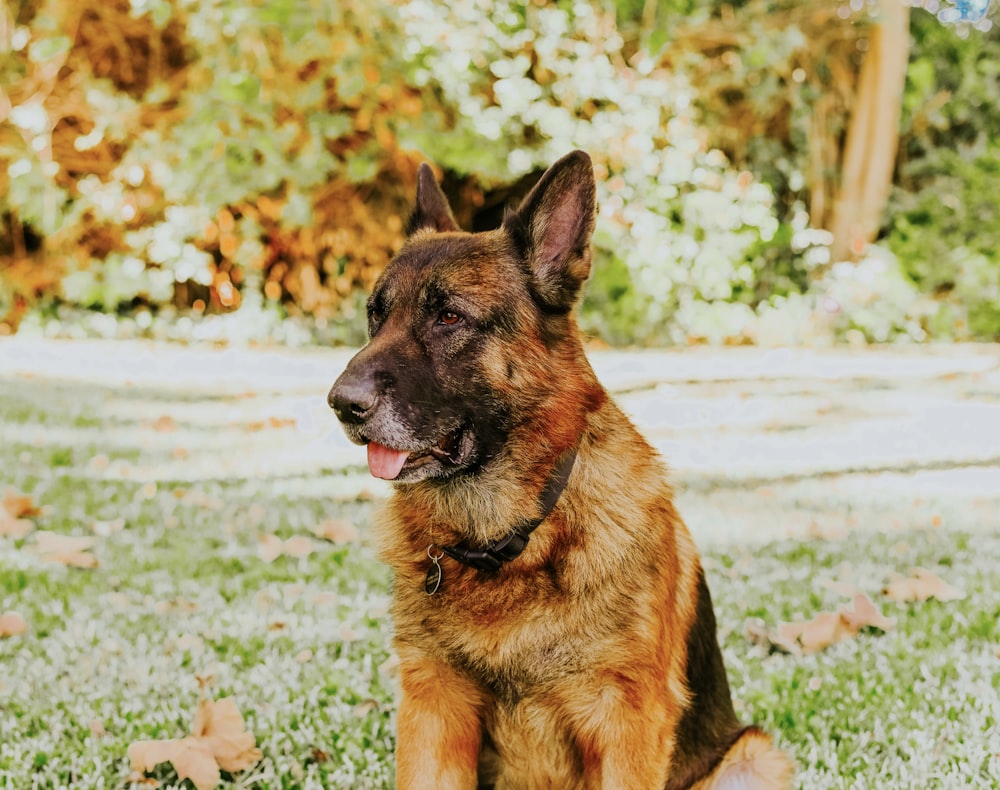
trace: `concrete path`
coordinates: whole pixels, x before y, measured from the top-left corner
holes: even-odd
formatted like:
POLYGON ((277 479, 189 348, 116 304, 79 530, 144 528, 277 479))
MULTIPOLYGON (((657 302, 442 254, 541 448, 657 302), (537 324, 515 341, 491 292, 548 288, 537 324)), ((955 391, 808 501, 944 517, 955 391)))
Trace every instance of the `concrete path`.
MULTIPOLYGON (((725 349, 626 352, 597 350, 590 355, 598 374, 670 464, 684 511, 701 540, 756 540, 809 534, 858 526, 887 528, 946 517, 953 510, 964 528, 999 528, 1000 520, 1000 346, 970 345, 863 350, 725 349)), ((324 401, 329 387, 352 353, 348 350, 305 350, 190 347, 133 341, 59 341, 17 337, 0 340, 0 385, 48 386, 69 393, 70 408, 113 417, 112 427, 0 423, 0 438, 41 446, 68 441, 147 450, 154 461, 139 464, 128 474, 156 481, 215 477, 255 479, 300 478, 305 482, 334 471, 340 487, 383 493, 386 488, 366 475, 364 450, 348 443, 324 401)))

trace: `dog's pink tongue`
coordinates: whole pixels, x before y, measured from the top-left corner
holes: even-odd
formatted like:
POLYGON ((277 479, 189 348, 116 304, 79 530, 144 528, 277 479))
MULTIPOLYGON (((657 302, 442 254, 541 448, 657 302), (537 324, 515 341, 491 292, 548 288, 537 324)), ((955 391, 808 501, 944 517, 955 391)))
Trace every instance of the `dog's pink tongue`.
POLYGON ((396 479, 408 457, 408 452, 394 450, 374 442, 369 442, 367 448, 369 469, 372 475, 378 478, 389 480, 396 479))

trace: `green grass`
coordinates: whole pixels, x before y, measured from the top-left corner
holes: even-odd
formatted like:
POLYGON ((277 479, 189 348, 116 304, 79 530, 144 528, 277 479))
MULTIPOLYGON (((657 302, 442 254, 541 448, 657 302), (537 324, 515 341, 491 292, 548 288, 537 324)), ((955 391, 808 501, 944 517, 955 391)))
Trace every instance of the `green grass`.
MULTIPOLYGON (((31 625, 28 634, 0 641, 0 788, 119 788, 128 784, 127 746, 138 739, 179 737, 187 734, 202 685, 211 697, 234 696, 265 757, 259 765, 232 780, 246 788, 389 788, 393 777, 394 681, 389 665, 389 577, 366 543, 373 497, 344 495, 369 485, 347 463, 293 475, 278 467, 257 477, 219 472, 228 458, 271 440, 268 432, 240 432, 228 420, 199 424, 198 408, 258 410, 274 395, 234 398, 0 378, 0 484, 31 495, 44 512, 33 519, 37 530, 97 537, 98 569, 82 570, 44 563, 32 550, 34 538, 0 538, 0 611, 19 611, 31 625), (312 555, 264 563, 257 553, 260 534, 305 535, 328 518, 347 518, 361 529, 361 541, 340 546, 317 541, 312 555), (176 410, 176 433, 157 432, 152 421, 176 410), (186 479, 172 479, 181 447, 186 479)), ((818 487, 802 493, 789 482, 757 517, 753 490, 680 482, 681 504, 697 537, 719 500, 747 502, 745 517, 795 520, 841 512, 863 527, 896 513, 903 522, 893 529, 849 529, 834 538, 766 542, 715 538, 704 555, 734 694, 743 716, 772 730, 797 759, 801 788, 944 788, 1000 786, 1000 656, 999 536, 982 521, 996 518, 993 506, 940 503, 947 528, 928 527, 924 512, 873 494, 869 499, 818 487), (847 579, 865 589, 898 626, 888 634, 866 633, 811 657, 772 654, 743 637, 744 622, 754 616, 773 624, 835 609, 847 601, 825 583, 847 579), (935 571, 967 592, 961 601, 895 605, 879 593, 891 574, 920 565, 935 571)), ((153 774, 168 788, 178 784, 169 764, 153 774)))

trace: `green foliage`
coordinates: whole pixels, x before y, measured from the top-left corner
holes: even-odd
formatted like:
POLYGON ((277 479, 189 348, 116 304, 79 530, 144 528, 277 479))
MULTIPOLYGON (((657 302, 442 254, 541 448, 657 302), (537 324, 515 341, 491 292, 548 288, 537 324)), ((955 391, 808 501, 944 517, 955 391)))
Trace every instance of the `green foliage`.
MULTIPOLYGON (((829 267, 828 240, 809 229, 810 179, 829 177, 810 166, 810 125, 819 102, 839 95, 833 58, 815 51, 814 18, 794 3, 754 0, 728 5, 677 0, 525 4, 505 0, 407 1, 394 4, 339 0, 245 4, 231 0, 140 0, 79 22, 58 0, 42 0, 6 17, 0 71, 12 107, 0 137, 0 269, 34 255, 55 272, 46 282, 0 286, 0 309, 59 284, 62 302, 108 311, 195 309, 222 313, 243 306, 259 317, 268 303, 326 324, 353 312, 356 302, 400 243, 416 160, 428 159, 443 168, 469 205, 539 171, 571 148, 585 148, 596 162, 600 200, 594 273, 582 314, 585 328, 615 343, 755 340, 780 309, 825 323, 824 298, 837 300, 836 332, 858 330, 867 337, 998 336, 997 222, 988 196, 998 193, 997 143, 987 131, 1000 127, 1000 28, 962 38, 923 11, 913 11, 914 55, 907 86, 901 163, 884 244, 900 261, 888 268, 908 281, 896 293, 936 294, 939 309, 913 311, 910 297, 883 300, 890 329, 860 314, 848 320, 840 275, 821 285, 829 267), (671 37, 691 34, 699 24, 726 44, 698 51, 671 37)), ((827 105, 832 140, 844 118, 836 102, 827 105)))
POLYGON ((988 32, 970 31, 965 39, 939 24, 930 14, 913 14, 914 49, 904 97, 903 140, 898 185, 892 196, 886 241, 919 291, 937 296, 940 304, 931 324, 934 335, 941 337, 1000 338, 1000 216, 996 208, 996 195, 1000 194, 1000 141, 990 130, 1000 129, 1000 26, 988 32))

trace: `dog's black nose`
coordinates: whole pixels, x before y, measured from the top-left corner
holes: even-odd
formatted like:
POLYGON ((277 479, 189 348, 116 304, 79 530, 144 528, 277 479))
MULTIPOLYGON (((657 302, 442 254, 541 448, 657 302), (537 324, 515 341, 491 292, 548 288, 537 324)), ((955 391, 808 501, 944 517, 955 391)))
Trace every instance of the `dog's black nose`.
POLYGON ((328 396, 328 403, 335 412, 340 421, 350 424, 359 424, 365 421, 372 413, 378 402, 378 393, 372 380, 349 377, 345 372, 332 387, 328 396))

